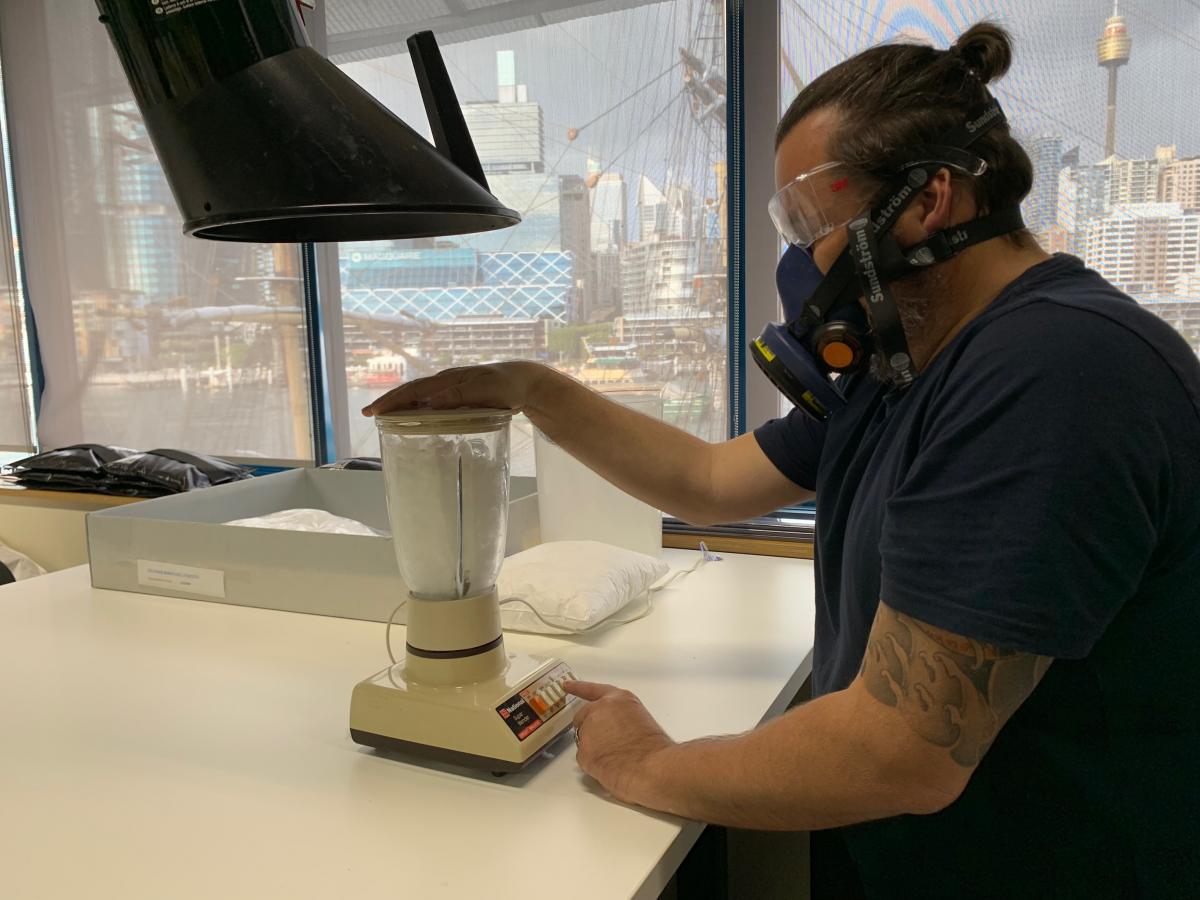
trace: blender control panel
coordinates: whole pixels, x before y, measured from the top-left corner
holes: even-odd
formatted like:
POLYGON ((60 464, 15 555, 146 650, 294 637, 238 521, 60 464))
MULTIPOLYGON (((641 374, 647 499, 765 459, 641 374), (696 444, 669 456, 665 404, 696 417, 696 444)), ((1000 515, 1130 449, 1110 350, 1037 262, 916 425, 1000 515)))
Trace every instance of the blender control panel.
POLYGON ((566 663, 559 663, 554 668, 523 688, 495 709, 519 741, 523 741, 552 718, 566 708, 571 699, 562 686, 563 682, 575 679, 566 663))

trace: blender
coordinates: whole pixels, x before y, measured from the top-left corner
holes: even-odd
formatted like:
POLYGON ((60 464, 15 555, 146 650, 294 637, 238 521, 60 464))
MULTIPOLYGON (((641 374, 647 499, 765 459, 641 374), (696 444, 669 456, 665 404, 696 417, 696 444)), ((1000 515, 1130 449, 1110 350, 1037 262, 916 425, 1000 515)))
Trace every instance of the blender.
POLYGON ((408 589, 405 656, 354 687, 350 719, 351 734, 356 743, 501 774, 520 770, 569 725, 575 700, 561 686, 573 676, 563 661, 506 653, 501 627, 496 581, 505 552, 509 493, 509 427, 512 411, 490 409, 416 410, 377 417, 387 504, 398 567, 408 589))

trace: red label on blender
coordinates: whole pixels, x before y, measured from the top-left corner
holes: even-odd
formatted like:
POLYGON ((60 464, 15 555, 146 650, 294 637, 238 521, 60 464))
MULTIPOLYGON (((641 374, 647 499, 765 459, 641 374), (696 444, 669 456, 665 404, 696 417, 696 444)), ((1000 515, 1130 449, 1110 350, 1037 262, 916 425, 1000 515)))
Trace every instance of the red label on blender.
POLYGON ((523 741, 543 724, 541 720, 522 695, 514 696, 496 709, 498 713, 519 740, 523 741))
POLYGON ((570 699, 562 688, 562 682, 574 677, 565 663, 559 663, 554 669, 526 687, 497 707, 497 711, 519 740, 524 740, 541 726, 566 708, 570 699))

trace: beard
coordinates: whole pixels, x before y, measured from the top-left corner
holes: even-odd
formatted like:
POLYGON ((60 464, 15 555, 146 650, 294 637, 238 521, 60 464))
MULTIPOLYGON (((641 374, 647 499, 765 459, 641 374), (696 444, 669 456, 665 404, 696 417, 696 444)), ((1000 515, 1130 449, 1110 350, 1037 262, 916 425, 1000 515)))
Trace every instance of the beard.
MULTIPOLYGON (((947 290, 948 274, 939 266, 934 266, 889 284, 911 356, 914 348, 921 345, 934 311, 947 290)), ((870 359, 869 373, 874 379, 890 387, 898 386, 899 382, 888 361, 888 355, 877 345, 870 359)))

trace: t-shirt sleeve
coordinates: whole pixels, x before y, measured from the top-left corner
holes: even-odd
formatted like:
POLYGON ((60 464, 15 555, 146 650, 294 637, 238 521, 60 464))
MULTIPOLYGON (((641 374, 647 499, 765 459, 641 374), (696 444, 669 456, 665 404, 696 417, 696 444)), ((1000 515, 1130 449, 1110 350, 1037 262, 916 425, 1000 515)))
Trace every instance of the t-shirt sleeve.
POLYGON ((954 365, 921 427, 920 449, 901 484, 887 502, 881 537, 881 599, 892 608, 941 628, 1007 648, 1062 658, 1085 657, 1123 604, 1135 593, 1153 552, 1170 481, 1170 453, 1163 418, 1178 414, 1181 385, 1153 349, 1135 332, 1094 313, 1038 303, 1047 309, 1006 315, 984 328, 954 365))
POLYGON ((811 416, 797 408, 790 411, 786 416, 769 421, 755 430, 754 435, 761 449, 781 473, 799 486, 808 490, 815 490, 818 465, 825 436, 825 424, 818 422, 811 416))

